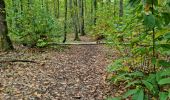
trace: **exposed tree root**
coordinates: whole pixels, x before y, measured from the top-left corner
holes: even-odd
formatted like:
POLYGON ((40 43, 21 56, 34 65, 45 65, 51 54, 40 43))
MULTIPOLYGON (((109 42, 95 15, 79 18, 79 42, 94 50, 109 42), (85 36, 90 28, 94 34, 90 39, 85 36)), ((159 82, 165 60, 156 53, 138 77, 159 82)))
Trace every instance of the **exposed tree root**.
POLYGON ((36 61, 28 60, 20 60, 14 59, 12 60, 1 60, 0 63, 4 63, 13 62, 21 62, 34 63, 38 63, 36 61))

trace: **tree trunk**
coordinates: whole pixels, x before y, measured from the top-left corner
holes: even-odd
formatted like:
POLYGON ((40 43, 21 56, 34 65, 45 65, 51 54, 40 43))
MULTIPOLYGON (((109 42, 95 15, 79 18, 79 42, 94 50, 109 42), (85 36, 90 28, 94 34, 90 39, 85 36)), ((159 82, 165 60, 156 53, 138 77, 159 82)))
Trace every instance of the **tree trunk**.
POLYGON ((116 10, 117 0, 114 0, 114 18, 116 15, 116 10))
POLYGON ((123 0, 120 0, 120 6, 119 13, 119 17, 123 17, 123 0))
POLYGON ((57 1, 55 0, 53 0, 54 4, 54 9, 53 7, 54 11, 53 9, 54 12, 54 15, 57 19, 57 1))
POLYGON ((68 6, 67 0, 65 0, 65 15, 64 28, 64 38, 63 43, 67 42, 66 41, 67 35, 67 4, 68 6))
POLYGON ((97 0, 93 0, 93 4, 94 10, 93 8, 94 12, 93 15, 94 13, 93 20, 93 24, 96 25, 97 17, 96 15, 97 11, 97 0))
POLYGON ((61 1, 57 0, 57 6, 58 4, 57 9, 57 18, 61 17, 60 16, 60 2, 61 1))
POLYGON ((77 0, 73 0, 74 5, 74 9, 73 22, 75 34, 75 38, 74 39, 75 41, 79 41, 80 40, 78 35, 79 31, 78 33, 79 29, 77 28, 79 28, 78 24, 79 26, 78 21, 78 11, 77 6, 78 8, 77 4, 77 0))
POLYGON ((86 5, 87 1, 86 0, 82 0, 84 1, 84 16, 85 14, 85 17, 88 12, 87 7, 87 3, 86 5))
POLYGON ((80 32, 83 37, 85 35, 84 26, 84 4, 83 0, 80 0, 80 32))
POLYGON ((8 35, 8 32, 6 19, 5 4, 4 0, 0 0, 0 50, 10 50, 14 49, 11 41, 8 35))
POLYGON ((39 0, 41 1, 41 6, 43 10, 44 7, 44 0, 39 0))
MULTIPOLYGON (((18 31, 19 30, 18 27, 19 26, 18 23, 17 19, 18 15, 18 8, 17 10, 18 5, 15 3, 17 3, 16 0, 12 0, 12 4, 13 10, 14 15, 12 19, 14 20, 12 20, 13 28, 14 29, 16 29, 18 31)), ((16 31, 12 31, 14 32, 16 31)))
POLYGON ((45 4, 46 2, 46 10, 48 14, 50 13, 49 8, 49 2, 50 1, 46 0, 45 4))

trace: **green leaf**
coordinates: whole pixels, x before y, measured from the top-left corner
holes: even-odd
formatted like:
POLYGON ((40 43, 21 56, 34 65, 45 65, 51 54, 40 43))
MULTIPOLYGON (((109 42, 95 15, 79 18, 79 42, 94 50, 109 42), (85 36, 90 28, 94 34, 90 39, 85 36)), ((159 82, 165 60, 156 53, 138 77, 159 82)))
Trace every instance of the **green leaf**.
POLYGON ((155 19, 154 15, 150 14, 151 15, 144 15, 144 24, 147 28, 151 29, 155 27, 155 19))
POLYGON ((164 37, 164 38, 169 40, 170 38, 170 32, 169 32, 165 34, 164 37))
POLYGON ((170 44, 159 44, 158 46, 164 49, 170 49, 170 44))
POLYGON ((141 81, 137 80, 136 81, 130 82, 124 87, 127 88, 133 85, 141 83, 141 81))
MULTIPOLYGON (((166 26, 167 25, 170 23, 170 18, 169 20, 170 16, 170 13, 163 12, 162 15, 163 15, 162 18, 164 18, 166 26)), ((170 4, 170 3, 169 2, 169 4, 170 4)))
POLYGON ((109 98, 105 100, 121 100, 121 97, 115 97, 113 98, 109 98))
POLYGON ((159 79, 161 80, 157 83, 161 85, 170 84, 170 78, 165 78, 163 79, 159 79))
POLYGON ((159 66, 166 67, 170 67, 170 62, 163 60, 159 60, 158 62, 159 66))
POLYGON ((158 82, 161 78, 161 72, 160 71, 156 73, 156 81, 158 82))
POLYGON ((160 71, 160 75, 161 77, 166 76, 170 76, 170 68, 166 68, 168 69, 164 69, 163 71, 160 71))
POLYGON ((117 59, 119 60, 115 60, 112 64, 109 65, 107 69, 109 72, 117 71, 121 68, 120 67, 124 66, 121 64, 123 63, 123 59, 117 59))
POLYGON ((141 89, 136 93, 134 94, 132 98, 134 99, 132 100, 144 100, 144 91, 145 90, 141 89))
POLYGON ((123 96, 124 99, 138 92, 140 90, 138 89, 134 89, 132 90, 128 90, 123 96))
POLYGON ((145 75, 141 72, 135 72, 127 74, 130 76, 137 77, 143 77, 145 75))
POLYGON ((147 49, 146 47, 141 47, 139 48, 135 48, 134 52, 135 50, 135 53, 142 54, 143 54, 149 51, 147 49))
POLYGON ((154 5, 158 6, 156 5, 158 5, 158 0, 152 0, 154 5))
POLYGON ((123 73, 114 78, 114 83, 118 82, 116 81, 125 80, 129 80, 131 78, 127 77, 126 78, 127 73, 123 73))
POLYGON ((145 3, 150 4, 152 4, 152 0, 145 0, 145 3))
POLYGON ((147 90, 154 91, 154 86, 149 82, 145 80, 142 80, 143 83, 146 87, 147 88, 149 89, 147 90))
POLYGON ((151 62, 152 62, 153 65, 156 64, 157 60, 156 62, 156 58, 152 58, 151 62))
POLYGON ((156 82, 155 77, 156 79, 156 74, 149 74, 148 78, 147 76, 147 81, 153 84, 157 83, 156 82))
POLYGON ((144 100, 149 100, 149 96, 148 95, 144 95, 144 100))
POLYGON ((167 100, 168 98, 168 93, 166 92, 160 92, 159 95, 159 100, 167 100))
POLYGON ((145 3, 152 4, 152 3, 157 6, 158 4, 158 0, 145 0, 145 3))
POLYGON ((129 3, 131 6, 135 6, 139 4, 141 0, 129 0, 129 3))

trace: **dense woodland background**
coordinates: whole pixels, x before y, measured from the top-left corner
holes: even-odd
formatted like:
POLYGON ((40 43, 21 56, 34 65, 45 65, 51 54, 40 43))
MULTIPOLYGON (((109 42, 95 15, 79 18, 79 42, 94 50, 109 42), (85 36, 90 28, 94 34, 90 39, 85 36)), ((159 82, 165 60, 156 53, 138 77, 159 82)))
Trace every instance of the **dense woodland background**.
MULTIPOLYGON (((79 37, 86 36, 90 38, 88 42, 92 43, 97 40, 96 45, 99 45, 103 43, 117 51, 117 56, 107 68, 108 73, 109 73, 106 80, 115 85, 123 84, 127 92, 121 96, 114 98, 107 98, 110 100, 116 100, 129 98, 135 100, 148 100, 152 98, 155 100, 166 100, 170 99, 170 61, 170 0, 0 0, 0 50, 3 51, 14 50, 16 45, 22 45, 31 48, 50 48, 50 45, 66 45, 69 43, 81 43, 83 40, 79 37)), ((0 64, 4 62, 6 61, 0 61, 0 64)))

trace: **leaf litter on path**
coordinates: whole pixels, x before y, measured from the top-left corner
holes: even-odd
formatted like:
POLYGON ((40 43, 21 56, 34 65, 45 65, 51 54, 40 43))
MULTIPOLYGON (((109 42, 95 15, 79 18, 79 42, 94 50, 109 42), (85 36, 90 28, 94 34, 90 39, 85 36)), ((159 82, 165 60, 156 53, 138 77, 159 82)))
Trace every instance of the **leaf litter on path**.
POLYGON ((107 57, 107 53, 112 51, 102 45, 83 45, 75 46, 73 45, 61 52, 54 50, 45 49, 41 52, 43 50, 34 49, 30 51, 25 50, 21 50, 10 52, 6 54, 2 54, 0 59, 5 58, 9 58, 33 60, 39 63, 27 63, 23 62, 7 63, 5 67, 0 67, 0 100, 18 100, 22 99, 41 100, 79 100, 77 99, 84 100, 102 100, 109 96, 114 92, 109 84, 105 81, 106 73, 106 69, 107 65, 113 60, 107 57))

